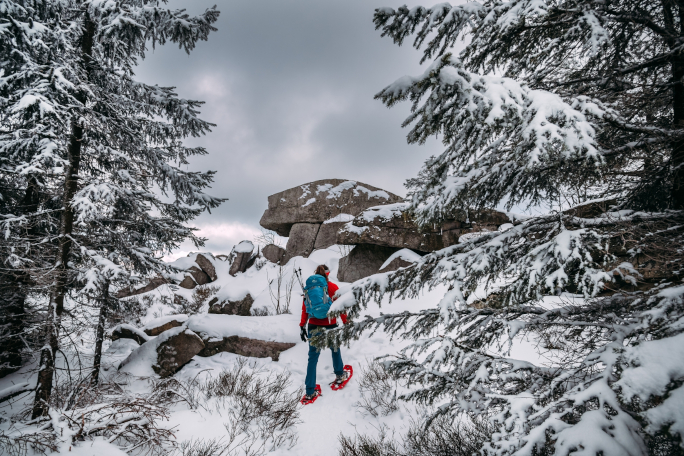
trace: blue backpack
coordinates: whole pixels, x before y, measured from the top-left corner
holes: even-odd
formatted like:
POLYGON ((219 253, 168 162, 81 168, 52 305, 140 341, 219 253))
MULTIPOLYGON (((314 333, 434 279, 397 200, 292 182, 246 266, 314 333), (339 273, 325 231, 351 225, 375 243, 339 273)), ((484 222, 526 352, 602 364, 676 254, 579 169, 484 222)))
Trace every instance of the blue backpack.
POLYGON ((309 277, 306 281, 306 286, 304 287, 305 303, 306 311, 309 315, 311 317, 318 319, 326 319, 327 315, 332 303, 328 293, 328 288, 326 279, 322 276, 316 274, 309 277))

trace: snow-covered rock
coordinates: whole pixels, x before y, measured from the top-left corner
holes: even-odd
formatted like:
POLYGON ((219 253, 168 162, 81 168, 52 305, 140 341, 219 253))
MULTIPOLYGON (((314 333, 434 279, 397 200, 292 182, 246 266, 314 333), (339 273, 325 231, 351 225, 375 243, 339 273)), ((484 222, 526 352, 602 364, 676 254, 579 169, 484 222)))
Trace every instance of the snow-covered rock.
POLYGON ((145 343, 129 355, 119 366, 119 370, 140 377, 150 377, 156 374, 162 377, 172 376, 204 348, 204 344, 199 336, 187 328, 183 326, 165 331, 157 337, 145 343))
POLYGON ((187 315, 180 314, 176 315, 170 315, 158 318, 148 322, 141 330, 148 336, 156 336, 172 328, 181 326, 188 319, 187 315))
POLYGON ((336 179, 325 179, 294 187, 275 194, 268 197, 268 208, 264 213, 260 221, 260 225, 267 229, 273 230, 282 236, 289 236, 291 228, 298 223, 320 224, 341 214, 357 215, 366 208, 382 204, 388 204, 402 201, 401 197, 373 186, 355 181, 336 179))
POLYGON ((110 340, 115 341, 121 339, 130 339, 136 341, 140 346, 146 342, 150 339, 149 335, 137 328, 131 325, 127 324, 120 324, 113 329, 110 334, 110 340))

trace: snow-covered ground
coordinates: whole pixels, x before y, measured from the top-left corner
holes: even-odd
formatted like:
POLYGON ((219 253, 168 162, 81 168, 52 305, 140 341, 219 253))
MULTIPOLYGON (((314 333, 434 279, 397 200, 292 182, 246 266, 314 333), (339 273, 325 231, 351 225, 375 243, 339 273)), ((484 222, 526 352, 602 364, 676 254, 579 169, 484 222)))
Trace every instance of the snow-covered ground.
MULTIPOLYGON (((297 441, 292 448, 282 447, 269 454, 278 455, 337 455, 340 435, 352 436, 356 433, 373 434, 384 426, 398 430, 406 426, 413 406, 407 403, 388 416, 375 418, 356 405, 361 399, 358 383, 363 368, 375 357, 395 353, 407 342, 395 339, 391 341, 380 332, 371 337, 366 336, 341 348, 344 363, 354 366, 355 376, 342 391, 332 391, 327 384, 334 379, 330 351, 326 350, 319 359, 317 380, 323 388, 323 395, 313 404, 300 407, 300 422, 296 425, 297 441)), ((298 283, 294 281, 290 301, 291 315, 234 317, 233 328, 226 328, 248 336, 257 333, 261 337, 271 334, 270 339, 283 342, 297 342, 294 347, 282 353, 278 362, 268 359, 249 359, 271 373, 286 372, 291 376, 291 392, 300 394, 303 390, 307 364, 308 343, 301 342, 298 336, 301 311, 301 293, 298 283)), ((233 277, 228 274, 229 262, 216 261, 218 280, 210 285, 219 288, 216 294, 219 299, 240 298, 248 291, 256 299, 253 308, 274 308, 272 296, 275 292, 279 267, 267 262, 258 270, 254 267, 233 277), (272 289, 269 293, 269 280, 272 289)), ((191 409, 186 403, 179 403, 172 408, 169 421, 161 424, 175 428, 175 438, 179 442, 196 439, 219 439, 226 435, 225 414, 210 407, 191 409)), ((206 358, 197 356, 174 376, 181 381, 206 380, 235 365, 241 357, 230 353, 222 353, 206 358)), ((291 278, 294 267, 301 269, 305 277, 311 274, 318 264, 327 264, 331 270, 330 280, 339 284, 343 293, 350 285, 336 281, 338 263, 341 256, 340 250, 335 246, 324 250, 315 251, 309 258, 295 257, 281 271, 283 275, 282 288, 291 278)), ((123 375, 116 368, 138 345, 129 339, 121 339, 114 342, 106 341, 102 375, 105 380, 123 375)), ((107 456, 123 454, 119 449, 98 437, 72 446, 71 453, 79 455, 107 456)), ((416 299, 389 303, 392 312, 407 309, 415 310, 432 306, 443 296, 444 289, 436 289, 416 299)), ((25 381, 36 382, 32 372, 34 365, 28 365, 20 371, 0 380, 0 390, 25 381)), ((15 403, 5 405, 0 411, 3 420, 0 429, 5 430, 9 425, 8 419, 22 408, 28 406, 33 398, 31 393, 15 403)), ((149 309, 143 323, 169 315, 172 309, 159 301, 149 309)), ((149 388, 149 380, 131 378, 129 374, 126 388, 133 393, 145 393, 149 388)), ((199 325, 218 331, 211 315, 199 315, 191 318, 199 325)), ((366 314, 376 316, 389 304, 384 302, 381 308, 377 306, 367 309, 366 314)), ((171 292, 166 285, 148 293, 158 296, 171 292)), ((182 258, 175 263, 180 266, 190 266, 188 259, 182 258)), ((180 289, 177 293, 186 293, 190 299, 192 291, 180 289)), ((152 375, 151 371, 142 369, 143 374, 152 375)))

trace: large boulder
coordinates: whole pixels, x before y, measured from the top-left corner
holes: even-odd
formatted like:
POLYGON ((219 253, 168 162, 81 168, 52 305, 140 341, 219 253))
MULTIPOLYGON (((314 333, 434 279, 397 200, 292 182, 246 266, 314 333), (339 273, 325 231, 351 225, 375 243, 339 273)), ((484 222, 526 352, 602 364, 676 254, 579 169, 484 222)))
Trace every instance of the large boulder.
POLYGON ((233 259, 229 273, 230 275, 234 276, 240 272, 245 272, 249 265, 254 247, 253 242, 245 240, 236 245, 230 255, 233 259))
POLYGON ((356 215, 365 209, 374 206, 399 202, 404 200, 399 196, 367 184, 339 179, 325 179, 298 186, 275 194, 268 197, 268 208, 264 213, 260 221, 260 225, 267 229, 273 230, 280 235, 288 237, 293 226, 300 223, 313 224, 319 224, 340 214, 347 214, 356 215))
POLYGON ((148 336, 156 336, 170 329, 181 326, 188 318, 188 316, 183 314, 176 315, 170 315, 154 319, 147 323, 141 330, 148 336))
POLYGON ((421 229, 407 212, 408 203, 396 203, 367 209, 355 217, 353 221, 346 224, 338 231, 336 240, 338 244, 352 245, 369 244, 402 249, 407 248, 415 251, 430 252, 456 244, 461 236, 468 233, 497 230, 500 225, 511 222, 506 214, 492 210, 483 210, 460 214, 455 219, 447 220, 440 225, 425 229, 421 229))
POLYGON ((209 308, 208 313, 213 314, 236 315, 247 316, 251 316, 251 310, 254 300, 251 295, 248 293, 242 300, 227 300, 219 302, 219 299, 215 297, 209 303, 209 308))
POLYGON ((380 268, 390 256, 399 249, 376 245, 364 244, 356 246, 348 255, 339 260, 339 267, 337 276, 340 281, 347 282, 352 282, 369 276, 378 273, 380 268))
POLYGON ((282 259, 285 254, 286 250, 281 247, 274 244, 269 244, 263 248, 261 252, 264 258, 273 263, 278 264, 282 259))
POLYGON ((157 363, 152 366, 153 370, 163 378, 174 374, 179 370, 196 355, 200 353, 205 347, 201 338, 189 329, 184 329, 176 334, 172 335, 157 346, 157 363))
POLYGON ((162 377, 169 377, 177 372, 196 355, 204 349, 205 345, 201 338, 194 332, 185 327, 178 327, 166 331, 157 337, 146 342, 133 352, 120 364, 119 369, 134 375, 144 377, 156 374, 162 377))
POLYGON ((308 257, 313 252, 320 225, 321 224, 299 223, 292 226, 286 247, 286 252, 281 261, 282 264, 286 264, 291 258, 298 256, 308 257))
POLYGON ((295 343, 289 343, 260 340, 236 336, 229 336, 222 339, 209 339, 204 341, 205 347, 202 351, 198 353, 199 356, 208 357, 223 352, 227 352, 249 357, 264 358, 270 357, 274 361, 278 361, 280 353, 295 346, 295 343))
POLYGON ((212 282, 218 279, 215 268, 212 262, 205 255, 209 254, 197 254, 195 261, 202 271, 206 273, 212 282))

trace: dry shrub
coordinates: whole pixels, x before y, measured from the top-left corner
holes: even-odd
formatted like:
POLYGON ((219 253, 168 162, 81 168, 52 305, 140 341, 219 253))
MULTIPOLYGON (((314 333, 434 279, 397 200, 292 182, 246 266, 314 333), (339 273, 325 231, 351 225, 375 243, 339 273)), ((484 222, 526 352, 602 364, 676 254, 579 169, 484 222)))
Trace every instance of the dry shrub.
POLYGON ((172 430, 158 425, 161 421, 168 420, 168 401, 161 395, 155 392, 144 395, 133 395, 126 393, 118 383, 112 382, 91 386, 88 377, 72 381, 62 382, 56 385, 51 396, 51 416, 29 421, 20 419, 28 417, 30 410, 22 412, 14 418, 20 418, 8 430, 0 435, 0 447, 4 454, 22 456, 31 452, 45 454, 49 451, 56 451, 59 441, 73 444, 100 436, 119 447, 122 451, 152 454, 166 454, 175 444, 172 430))
POLYGON ((183 456, 260 456, 281 447, 291 448, 297 443, 297 435, 293 426, 300 422, 298 405, 301 392, 288 393, 291 386, 290 374, 285 372, 274 373, 259 365, 254 361, 250 362, 245 359, 239 359, 231 369, 224 370, 218 376, 201 381, 196 377, 188 382, 170 378, 157 381, 153 389, 171 401, 184 401, 193 409, 201 407, 211 413, 217 413, 227 419, 224 425, 228 434, 224 438, 217 440, 195 440, 182 443, 180 449, 183 456))
POLYGON ((226 443, 232 448, 242 447, 241 451, 246 455, 260 455, 283 446, 290 448, 297 443, 297 435, 293 426, 299 422, 299 392, 291 393, 287 392, 291 385, 290 374, 286 372, 272 373, 256 363, 240 359, 232 369, 223 371, 220 375, 205 382, 202 388, 207 399, 217 398, 217 411, 228 414, 229 419, 225 425, 228 434, 226 443))
POLYGON ((382 363, 376 360, 370 360, 366 366, 360 369, 359 388, 361 395, 361 400, 353 405, 374 417, 378 417, 379 415, 386 416, 398 410, 396 388, 397 390, 397 381, 384 367, 382 363))
POLYGON ((387 428, 381 428, 377 438, 358 434, 352 438, 343 436, 339 436, 340 446, 339 456, 470 456, 479 452, 485 442, 489 440, 493 430, 489 423, 481 421, 473 421, 467 418, 454 419, 450 416, 440 415, 427 423, 412 418, 410 426, 406 434, 402 436, 389 435, 387 428))

